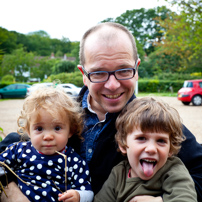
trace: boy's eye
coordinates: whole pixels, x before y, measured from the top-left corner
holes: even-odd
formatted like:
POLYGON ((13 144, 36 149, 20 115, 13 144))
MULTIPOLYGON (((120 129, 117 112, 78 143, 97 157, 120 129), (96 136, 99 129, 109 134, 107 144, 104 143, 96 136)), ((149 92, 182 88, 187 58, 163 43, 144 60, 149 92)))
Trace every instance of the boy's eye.
POLYGON ((140 137, 142 136, 135 138, 140 141, 143 141, 147 139, 144 137, 140 137))
POLYGON ((163 139, 159 139, 158 142, 164 144, 167 142, 163 139))
POLYGON ((55 129, 57 131, 61 130, 61 127, 60 126, 56 126, 55 129))

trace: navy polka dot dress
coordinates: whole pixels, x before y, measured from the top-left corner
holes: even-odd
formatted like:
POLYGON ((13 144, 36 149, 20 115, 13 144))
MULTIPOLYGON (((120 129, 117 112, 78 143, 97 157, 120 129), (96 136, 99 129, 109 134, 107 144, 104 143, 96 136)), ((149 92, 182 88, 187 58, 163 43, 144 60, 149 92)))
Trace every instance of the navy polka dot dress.
MULTIPOLYGON (((65 191, 65 160, 63 156, 59 155, 44 155, 39 153, 32 145, 30 141, 28 142, 20 142, 9 149, 0 155, 0 161, 4 162, 23 180, 28 183, 26 184, 18 179, 18 185, 26 197, 31 201, 49 202, 54 201, 58 201, 58 194, 65 191)), ((65 155, 67 156, 67 182, 67 189, 86 190, 91 190, 90 180, 89 169, 85 161, 70 147, 66 147, 65 155)))

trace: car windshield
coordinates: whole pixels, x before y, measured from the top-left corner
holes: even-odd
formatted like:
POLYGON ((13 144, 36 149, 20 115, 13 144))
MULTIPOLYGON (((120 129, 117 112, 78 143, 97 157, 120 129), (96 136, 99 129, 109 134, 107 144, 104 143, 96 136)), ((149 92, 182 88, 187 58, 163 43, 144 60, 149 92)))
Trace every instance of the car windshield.
POLYGON ((184 88, 188 87, 192 88, 193 86, 193 82, 185 81, 183 85, 183 87, 186 87, 184 88))

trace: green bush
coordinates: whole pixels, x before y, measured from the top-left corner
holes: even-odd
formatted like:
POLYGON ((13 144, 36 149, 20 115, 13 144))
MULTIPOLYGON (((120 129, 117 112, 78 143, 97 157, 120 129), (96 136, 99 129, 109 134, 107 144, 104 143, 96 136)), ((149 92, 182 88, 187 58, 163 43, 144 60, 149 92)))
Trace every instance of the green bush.
POLYGON ((12 75, 6 75, 2 77, 1 82, 15 82, 15 77, 12 75))

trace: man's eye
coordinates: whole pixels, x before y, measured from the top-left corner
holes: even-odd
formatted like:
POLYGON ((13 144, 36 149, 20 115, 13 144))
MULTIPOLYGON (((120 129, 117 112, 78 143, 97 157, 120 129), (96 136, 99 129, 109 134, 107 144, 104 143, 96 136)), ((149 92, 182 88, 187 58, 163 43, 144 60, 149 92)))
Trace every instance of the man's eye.
POLYGON ((57 131, 61 130, 61 127, 60 126, 56 126, 55 129, 57 131))

